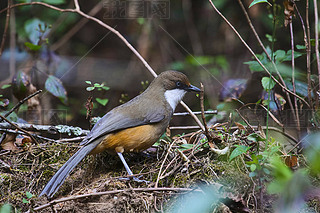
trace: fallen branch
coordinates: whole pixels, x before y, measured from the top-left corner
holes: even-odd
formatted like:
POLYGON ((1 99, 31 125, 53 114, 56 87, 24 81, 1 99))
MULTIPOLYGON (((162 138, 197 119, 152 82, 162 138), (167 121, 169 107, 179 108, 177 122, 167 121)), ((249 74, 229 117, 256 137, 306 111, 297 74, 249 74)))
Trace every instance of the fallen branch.
MULTIPOLYGON (((20 6, 33 5, 41 5, 49 8, 55 10, 62 12, 69 12, 76 13, 84 17, 97 23, 105 28, 109 30, 121 39, 125 44, 140 60, 148 70, 154 77, 157 77, 157 74, 155 72, 147 62, 140 54, 127 40, 120 32, 116 30, 112 27, 100 20, 81 11, 79 5, 78 0, 74 0, 75 8, 76 9, 63 9, 41 2, 22 3, 11 5, 9 5, 11 6, 0 11, 0 14, 5 11, 12 8, 20 6)), ((204 132, 204 127, 200 121, 193 113, 189 107, 182 101, 179 103, 186 109, 201 128, 204 132)))
MULTIPOLYGON (((53 125, 38 125, 30 124, 18 123, 10 122, 13 124, 21 130, 21 129, 24 130, 36 132, 54 134, 52 135, 61 134, 65 134, 69 136, 86 136, 89 132, 88 130, 84 130, 79 127, 75 127, 63 125, 51 126, 53 125)), ((0 123, 0 128, 5 129, 13 129, 11 125, 7 123, 0 123)))
POLYGON ((12 122, 10 121, 6 118, 0 114, 0 119, 1 117, 3 121, 4 120, 17 129, 21 131, 27 135, 31 138, 32 138, 32 139, 35 143, 39 143, 32 134, 31 134, 27 131, 21 128, 12 122))
POLYGON ((203 191, 198 189, 182 188, 167 188, 163 187, 165 188, 134 188, 117 190, 100 192, 91 193, 73 196, 63 198, 50 201, 50 202, 40 206, 33 209, 35 211, 39 211, 59 203, 68 201, 73 200, 90 197, 95 196, 100 196, 104 195, 115 194, 125 192, 132 192, 130 191, 139 192, 149 192, 160 191, 164 192, 166 191, 185 192, 196 191, 200 192, 203 191))

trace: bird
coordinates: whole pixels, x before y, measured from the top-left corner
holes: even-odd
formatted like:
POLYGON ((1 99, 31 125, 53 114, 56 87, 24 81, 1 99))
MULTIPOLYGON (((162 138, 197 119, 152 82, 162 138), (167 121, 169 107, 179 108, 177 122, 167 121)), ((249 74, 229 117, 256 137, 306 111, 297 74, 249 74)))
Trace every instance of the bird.
MULTIPOLYGON (((140 152, 152 146, 161 136, 165 131, 169 123, 175 109, 186 93, 190 91, 197 92, 201 90, 195 86, 191 85, 186 75, 179 71, 169 70, 161 73, 153 80, 144 92, 125 103, 112 109, 101 118, 93 127, 80 144, 80 149, 72 156, 68 160, 54 175, 45 186, 39 196, 46 195, 51 198, 57 191, 69 174, 83 158, 89 154, 96 154, 104 151, 117 154, 122 162, 128 174, 133 175, 123 156, 123 153, 132 152, 140 152)), ((135 180, 139 181, 139 178, 134 177, 135 180)))

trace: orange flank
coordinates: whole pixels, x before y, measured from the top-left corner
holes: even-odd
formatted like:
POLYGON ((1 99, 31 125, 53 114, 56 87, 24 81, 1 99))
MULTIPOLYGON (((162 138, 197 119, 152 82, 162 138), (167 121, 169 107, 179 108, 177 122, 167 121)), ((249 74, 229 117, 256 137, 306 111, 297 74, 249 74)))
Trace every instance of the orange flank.
POLYGON ((118 152, 122 153, 125 152, 138 152, 146 149, 152 146, 158 139, 161 135, 159 133, 157 125, 144 125, 140 126, 134 127, 107 134, 101 142, 96 148, 92 150, 90 154, 94 154, 99 153, 104 151, 113 152, 113 153, 118 152))

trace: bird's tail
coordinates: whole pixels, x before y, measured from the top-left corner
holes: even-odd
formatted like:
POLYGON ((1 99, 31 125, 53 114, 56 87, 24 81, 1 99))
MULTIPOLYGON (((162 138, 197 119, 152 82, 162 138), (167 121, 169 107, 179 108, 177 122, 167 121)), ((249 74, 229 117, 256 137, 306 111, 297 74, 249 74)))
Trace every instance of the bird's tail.
POLYGON ((40 194, 39 197, 46 194, 48 197, 52 197, 57 191, 69 174, 83 158, 93 150, 97 145, 97 141, 95 141, 83 147, 82 147, 60 168, 50 180, 40 194))

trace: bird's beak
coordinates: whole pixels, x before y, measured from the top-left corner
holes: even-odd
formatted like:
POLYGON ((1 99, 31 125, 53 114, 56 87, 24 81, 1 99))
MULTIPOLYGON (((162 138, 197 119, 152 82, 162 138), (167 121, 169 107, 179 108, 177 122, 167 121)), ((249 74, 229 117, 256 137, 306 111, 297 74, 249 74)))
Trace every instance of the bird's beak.
POLYGON ((187 86, 187 91, 200 92, 201 90, 199 88, 192 85, 191 84, 188 88, 187 86))

